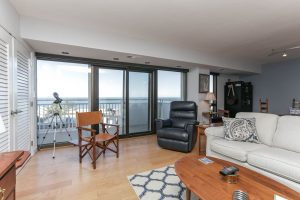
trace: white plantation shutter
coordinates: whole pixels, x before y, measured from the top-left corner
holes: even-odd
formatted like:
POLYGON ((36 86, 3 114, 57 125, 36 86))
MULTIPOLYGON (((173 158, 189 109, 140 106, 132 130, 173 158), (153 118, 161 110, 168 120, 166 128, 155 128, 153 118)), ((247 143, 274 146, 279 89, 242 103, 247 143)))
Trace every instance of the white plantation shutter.
POLYGON ((0 134, 0 152, 3 152, 11 150, 10 149, 9 126, 9 104, 8 83, 8 78, 9 58, 9 44, 6 42, 0 37, 0 114, 3 120, 6 130, 5 132, 1 133, 0 134))
POLYGON ((31 52, 16 39, 0 26, 0 114, 4 122, 5 128, 5 132, 0 132, 0 152, 15 150, 31 150, 31 121, 33 121, 30 117, 30 113, 34 113, 30 106, 31 92, 33 89, 30 84, 31 62, 31 52))
POLYGON ((16 117, 15 121, 15 125, 16 149, 19 150, 30 150, 30 139, 31 141, 30 134, 30 98, 29 93, 30 89, 29 82, 29 76, 30 58, 17 50, 16 59, 17 63, 16 78, 17 82, 15 86, 17 94, 15 98, 16 107, 16 111, 19 113, 14 116, 16 117))

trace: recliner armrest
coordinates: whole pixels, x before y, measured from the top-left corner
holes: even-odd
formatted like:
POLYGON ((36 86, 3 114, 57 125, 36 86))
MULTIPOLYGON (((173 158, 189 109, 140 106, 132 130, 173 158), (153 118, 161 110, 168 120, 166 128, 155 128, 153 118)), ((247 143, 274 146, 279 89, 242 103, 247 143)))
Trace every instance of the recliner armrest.
POLYGON ((208 136, 219 137, 224 138, 224 130, 223 126, 219 126, 217 127, 209 127, 205 129, 205 135, 208 136))
POLYGON ((196 120, 192 120, 188 122, 185 124, 185 130, 189 132, 188 130, 193 128, 193 127, 198 124, 200 123, 196 120))
POLYGON ((157 130, 167 127, 171 127, 172 125, 172 121, 169 119, 164 120, 162 119, 155 119, 156 129, 157 130))

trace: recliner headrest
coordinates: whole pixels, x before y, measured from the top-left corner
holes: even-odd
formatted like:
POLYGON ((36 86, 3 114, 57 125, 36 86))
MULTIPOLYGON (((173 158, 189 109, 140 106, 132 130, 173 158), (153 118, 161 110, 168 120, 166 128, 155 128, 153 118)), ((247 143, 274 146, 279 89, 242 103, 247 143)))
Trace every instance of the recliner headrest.
POLYGON ((173 101, 172 103, 171 101, 170 110, 173 111, 195 111, 197 108, 197 106, 195 102, 191 101, 173 101))

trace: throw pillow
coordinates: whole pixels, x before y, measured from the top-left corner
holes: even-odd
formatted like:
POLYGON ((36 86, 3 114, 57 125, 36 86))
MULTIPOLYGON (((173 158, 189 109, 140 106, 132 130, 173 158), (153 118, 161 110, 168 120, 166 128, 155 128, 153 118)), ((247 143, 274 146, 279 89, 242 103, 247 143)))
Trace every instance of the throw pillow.
POLYGON ((224 125, 224 131, 225 139, 233 141, 251 142, 258 143, 259 143, 259 140, 256 128, 255 122, 256 122, 255 118, 230 118, 222 117, 224 125))

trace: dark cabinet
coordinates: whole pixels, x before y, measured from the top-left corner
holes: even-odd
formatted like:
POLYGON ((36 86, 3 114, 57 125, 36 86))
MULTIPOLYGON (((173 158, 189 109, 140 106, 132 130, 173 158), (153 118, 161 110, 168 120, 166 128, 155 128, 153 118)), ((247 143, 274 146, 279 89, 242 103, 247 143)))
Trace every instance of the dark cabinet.
POLYGON ((224 106, 225 110, 229 110, 230 112, 230 117, 235 117, 236 113, 241 112, 252 112, 253 108, 253 87, 251 83, 252 82, 235 81, 237 82, 228 82, 225 84, 224 93, 225 91, 224 98, 224 106))

